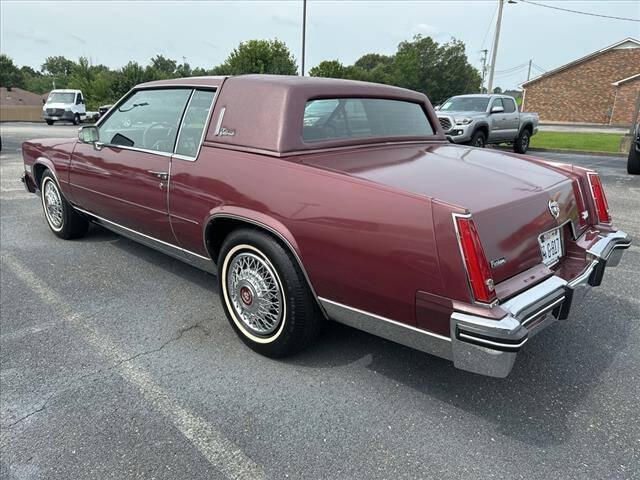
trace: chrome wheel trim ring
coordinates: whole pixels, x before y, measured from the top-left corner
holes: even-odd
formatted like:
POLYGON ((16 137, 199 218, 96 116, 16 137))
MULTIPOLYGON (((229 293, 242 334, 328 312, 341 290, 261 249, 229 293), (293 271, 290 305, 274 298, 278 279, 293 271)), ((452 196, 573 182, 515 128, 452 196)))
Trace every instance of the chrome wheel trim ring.
POLYGON ((62 200, 62 197, 58 187, 54 181, 51 178, 47 177, 43 180, 42 187, 42 201, 46 219, 52 229, 57 232, 62 230, 64 224, 62 200))
POLYGON ((246 337, 258 343, 266 344, 275 341, 281 334, 284 328, 286 320, 286 298, 280 278, 276 270, 266 256, 254 246, 242 244, 232 248, 226 256, 223 263, 221 275, 222 292, 226 307, 234 323, 246 337), (266 310, 270 315, 263 315, 266 310))

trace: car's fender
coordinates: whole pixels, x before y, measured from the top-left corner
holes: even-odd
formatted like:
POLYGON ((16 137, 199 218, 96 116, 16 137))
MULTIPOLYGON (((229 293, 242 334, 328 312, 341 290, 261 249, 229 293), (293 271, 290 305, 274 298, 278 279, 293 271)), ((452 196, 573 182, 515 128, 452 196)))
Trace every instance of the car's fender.
POLYGON ((325 317, 327 316, 316 292, 302 260, 300 250, 298 244, 290 230, 280 221, 266 214, 253 210, 236 206, 223 205, 210 210, 207 217, 203 223, 203 240, 206 249, 215 263, 217 260, 216 248, 211 245, 211 229, 215 227, 215 223, 222 220, 229 219, 255 227, 270 233, 280 240, 295 258, 320 309, 325 317))

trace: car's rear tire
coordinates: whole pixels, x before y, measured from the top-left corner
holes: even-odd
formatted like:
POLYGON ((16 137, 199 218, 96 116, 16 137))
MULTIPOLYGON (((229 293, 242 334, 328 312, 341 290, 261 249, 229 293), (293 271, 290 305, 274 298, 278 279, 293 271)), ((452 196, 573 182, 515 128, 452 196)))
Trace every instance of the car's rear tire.
POLYGON ((323 320, 303 273, 290 252, 268 234, 252 229, 240 229, 229 234, 222 246, 218 260, 218 282, 222 304, 229 322, 242 341, 255 351, 266 356, 277 358, 293 354, 307 346, 318 334, 323 320))
POLYGON ((54 121, 52 120, 46 120, 47 125, 51 125, 50 126, 54 124, 54 121))
POLYGON ((473 135, 469 143, 468 144, 472 146, 480 148, 484 148, 486 144, 486 137, 485 133, 481 130, 477 130, 473 135))
POLYGON ((89 226, 88 221, 71 206, 62 193, 54 175, 48 168, 43 174, 40 183, 41 198, 46 221, 54 234, 59 237, 65 239, 79 238, 85 235, 89 226))
POLYGON ((640 174, 640 155, 637 150, 635 142, 632 142, 628 157, 627 164, 627 170, 629 174, 640 174))
POLYGON ((514 152, 521 154, 525 154, 529 147, 531 135, 529 128, 524 128, 519 134, 514 143, 513 148, 514 152))
POLYGON ((75 114, 73 120, 73 124, 75 125, 79 125, 80 123, 80 118, 79 114, 75 114))

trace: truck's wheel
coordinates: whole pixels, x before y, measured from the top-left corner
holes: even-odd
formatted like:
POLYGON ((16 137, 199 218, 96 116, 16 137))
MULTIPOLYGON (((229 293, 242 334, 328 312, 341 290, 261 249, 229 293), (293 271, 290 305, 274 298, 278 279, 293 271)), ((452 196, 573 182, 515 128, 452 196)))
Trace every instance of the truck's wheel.
POLYGON ((470 142, 469 141, 469 145, 480 148, 484 148, 486 143, 486 137, 483 131, 479 130, 474 133, 470 142))
POLYGON ((218 281, 224 310, 231 325, 244 343, 257 352, 270 357, 281 357, 295 353, 305 347, 316 337, 322 322, 318 308, 302 272, 291 254, 269 235, 253 229, 243 229, 232 232, 225 240, 218 259, 218 281))
POLYGON ((80 116, 77 114, 75 114, 73 120, 73 124, 75 125, 79 125, 80 123, 80 116))
POLYGON ((46 120, 47 125, 51 125, 50 126, 54 124, 54 121, 52 120, 46 120))
POLYGON ((520 132, 514 143, 513 148, 514 152, 522 154, 525 154, 529 147, 531 135, 530 129, 526 128, 520 132))
POLYGON ((51 171, 47 169, 42 176, 40 187, 42 203, 46 220, 53 233, 60 238, 67 239, 79 238, 85 235, 88 229, 88 221, 77 212, 75 210, 64 197, 56 181, 55 177, 51 171))
POLYGON ((627 170, 629 174, 640 174, 640 155, 636 149, 636 145, 632 143, 632 145, 628 157, 627 166, 627 170))

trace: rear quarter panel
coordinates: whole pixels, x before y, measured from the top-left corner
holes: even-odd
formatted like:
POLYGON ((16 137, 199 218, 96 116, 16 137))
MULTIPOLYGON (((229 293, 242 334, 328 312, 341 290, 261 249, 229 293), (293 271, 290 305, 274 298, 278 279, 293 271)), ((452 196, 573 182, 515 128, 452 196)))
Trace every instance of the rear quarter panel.
POLYGON ((439 270, 430 199, 406 194, 367 181, 273 157, 205 146, 196 162, 173 160, 170 190, 170 210, 174 229, 181 245, 188 250, 205 254, 202 229, 212 214, 243 210, 263 223, 270 222, 283 226, 291 236, 316 292, 321 297, 409 324, 416 324, 415 301, 417 290, 424 290, 439 295, 444 294, 439 270))

